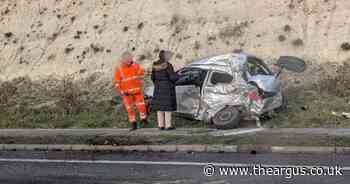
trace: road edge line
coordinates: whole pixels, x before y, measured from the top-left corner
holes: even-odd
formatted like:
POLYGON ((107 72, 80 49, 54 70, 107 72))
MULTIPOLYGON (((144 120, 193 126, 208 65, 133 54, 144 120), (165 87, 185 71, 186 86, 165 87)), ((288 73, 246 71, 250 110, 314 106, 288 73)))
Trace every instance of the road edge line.
POLYGON ((60 145, 50 144, 0 144, 0 150, 5 151, 101 151, 124 152, 133 152, 131 151, 140 152, 197 152, 220 153, 238 153, 257 152, 286 153, 350 153, 350 147, 327 147, 305 146, 279 146, 257 145, 224 145, 220 144, 212 145, 202 145, 198 144, 190 145, 136 145, 124 146, 102 145, 93 145, 65 144, 60 145))

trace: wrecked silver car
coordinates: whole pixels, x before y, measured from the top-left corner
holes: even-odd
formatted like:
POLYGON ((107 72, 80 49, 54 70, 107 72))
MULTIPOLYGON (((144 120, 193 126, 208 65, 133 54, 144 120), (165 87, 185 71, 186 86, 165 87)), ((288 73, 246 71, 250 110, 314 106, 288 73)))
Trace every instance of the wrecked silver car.
MULTIPOLYGON (((287 56, 280 57, 276 65, 280 67, 280 71, 276 74, 272 72, 262 60, 254 56, 241 53, 234 53, 206 58, 194 61, 178 71, 179 79, 176 83, 177 102, 178 108, 177 113, 184 115, 188 115, 197 120, 206 121, 214 124, 217 129, 225 129, 238 128, 241 119, 249 119, 257 120, 259 126, 259 117, 266 113, 276 110, 281 110, 285 108, 287 103, 282 91, 281 83, 279 76, 283 69, 287 69, 296 72, 303 72, 305 69, 305 62, 298 58, 287 56)), ((151 86, 146 89, 146 97, 151 98, 153 95, 153 87, 151 86)))

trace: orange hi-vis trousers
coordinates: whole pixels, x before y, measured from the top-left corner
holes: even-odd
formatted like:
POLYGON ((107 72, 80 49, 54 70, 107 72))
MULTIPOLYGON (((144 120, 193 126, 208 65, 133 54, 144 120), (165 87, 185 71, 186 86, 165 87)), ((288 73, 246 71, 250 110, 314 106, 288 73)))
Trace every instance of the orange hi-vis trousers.
POLYGON ((143 93, 138 93, 136 94, 132 94, 125 96, 122 97, 124 105, 127 111, 128 115, 129 122, 136 122, 136 114, 134 110, 134 106, 136 106, 136 108, 140 115, 140 119, 144 121, 147 117, 147 111, 143 93))

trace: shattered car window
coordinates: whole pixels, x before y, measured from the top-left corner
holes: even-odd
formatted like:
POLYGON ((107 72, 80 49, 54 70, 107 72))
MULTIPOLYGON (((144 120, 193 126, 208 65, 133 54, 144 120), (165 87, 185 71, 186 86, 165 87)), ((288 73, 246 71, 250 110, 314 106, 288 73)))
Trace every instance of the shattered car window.
POLYGON ((248 60, 248 71, 252 76, 259 75, 273 75, 273 74, 269 69, 265 63, 261 60, 257 58, 253 57, 249 57, 248 60))
POLYGON ((210 82, 211 84, 215 85, 219 83, 231 83, 233 80, 233 76, 229 74, 225 73, 218 72, 214 72, 211 77, 210 82))
POLYGON ((208 71, 200 69, 194 68, 185 68, 182 70, 178 71, 179 79, 176 83, 177 86, 192 85, 200 86, 201 87, 203 85, 207 72, 208 71))

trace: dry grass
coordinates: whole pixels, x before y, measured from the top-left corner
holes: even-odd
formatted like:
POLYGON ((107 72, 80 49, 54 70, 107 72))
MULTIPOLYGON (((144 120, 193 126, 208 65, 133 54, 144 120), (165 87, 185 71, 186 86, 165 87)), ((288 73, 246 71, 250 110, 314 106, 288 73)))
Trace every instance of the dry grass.
MULTIPOLYGON (((0 128, 114 128, 127 128, 129 125, 127 118, 126 112, 121 102, 121 98, 115 95, 109 82, 102 82, 99 78, 97 74, 83 80, 76 81, 71 77, 67 77, 62 80, 50 79, 42 81, 34 82, 27 78, 20 78, 0 84, 0 106, 2 110, 0 113, 0 128)), ((201 126, 205 123, 191 121, 175 117, 176 124, 182 127, 201 126)), ((150 123, 149 127, 157 127, 156 117, 153 112, 150 116, 150 123)), ((145 81, 146 85, 151 81, 145 81)))
POLYGON ((350 107, 348 99, 327 94, 321 94, 315 91, 293 90, 290 89, 287 94, 288 98, 288 110, 285 112, 273 115, 273 119, 267 123, 272 127, 285 128, 350 128, 350 119, 345 118, 332 115, 332 112, 350 112, 350 107))

